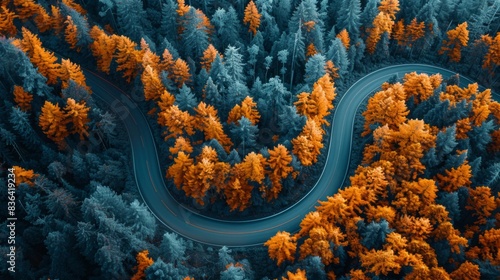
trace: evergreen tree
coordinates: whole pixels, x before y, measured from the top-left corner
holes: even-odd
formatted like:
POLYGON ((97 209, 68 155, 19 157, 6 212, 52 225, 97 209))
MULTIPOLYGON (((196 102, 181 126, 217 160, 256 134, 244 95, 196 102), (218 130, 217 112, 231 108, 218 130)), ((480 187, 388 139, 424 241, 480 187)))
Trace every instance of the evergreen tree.
POLYGON ((194 109, 197 105, 198 103, 195 97, 190 88, 183 84, 182 88, 179 90, 179 94, 176 96, 174 104, 178 106, 180 110, 184 111, 188 111, 189 113, 194 114, 194 109))
POLYGON ((350 36, 352 40, 355 40, 359 35, 361 9, 360 0, 343 0, 339 12, 340 17, 339 17, 337 26, 338 30, 346 29, 350 36))
MULTIPOLYGON (((145 270, 146 280, 164 280, 179 279, 183 279, 184 275, 185 275, 182 270, 175 266, 171 263, 166 263, 159 257, 154 263, 145 270)), ((183 269, 186 270, 188 269, 183 269)))
POLYGON ((183 29, 181 36, 182 38, 185 53, 193 59, 197 59, 202 56, 204 51, 208 48, 208 26, 205 25, 199 11, 191 7, 188 12, 183 17, 182 25, 183 29))
POLYGON ((336 39, 332 41, 329 49, 327 53, 326 58, 327 60, 331 60, 335 66, 339 69, 339 73, 340 77, 345 77, 346 74, 347 76, 349 66, 349 62, 346 50, 344 46, 339 38, 336 38, 336 39))
POLYGON ((146 14, 143 8, 142 1, 138 0, 131 0, 123 2, 118 5, 116 5, 118 22, 121 33, 126 35, 134 41, 138 43, 144 35, 143 23, 147 18, 146 14))
POLYGON ((28 117, 28 113, 27 113, 16 107, 12 107, 12 109, 9 120, 11 124, 13 129, 18 133, 27 144, 31 145, 35 144, 39 142, 37 135, 30 123, 28 117))
POLYGON ((244 81, 243 68, 244 64, 243 63, 243 56, 239 53, 239 49, 232 46, 229 46, 224 53, 224 65, 227 74, 231 82, 240 82, 240 83, 244 81))
POLYGON ((361 242, 366 248, 371 249, 381 249, 383 244, 385 243, 386 236, 395 230, 389 228, 389 224, 384 218, 379 222, 372 222, 367 225, 365 225, 362 221, 358 222, 358 228, 361 232, 362 239, 361 242))
MULTIPOLYGON (((164 36, 166 40, 170 39, 171 40, 177 37, 177 24, 176 20, 177 16, 176 12, 177 8, 177 3, 173 0, 165 0, 161 10, 162 14, 161 26, 160 30, 160 34, 164 36)), ((167 49, 171 50, 170 48, 167 49)))
POLYGON ((236 12, 232 6, 231 6, 226 10, 222 8, 218 8, 212 17, 212 22, 214 26, 217 33, 220 44, 219 44, 217 49, 221 50, 226 48, 230 45, 235 46, 239 40, 239 36, 240 24, 236 12))
POLYGON ((316 54, 309 58, 305 66, 305 77, 304 79, 307 84, 312 87, 313 84, 320 78, 325 75, 326 71, 325 70, 325 65, 326 61, 324 56, 320 54, 316 54))
POLYGON ((363 26, 365 31, 369 28, 373 27, 372 23, 375 18, 379 12, 378 9, 378 5, 380 2, 380 0, 368 0, 368 1, 361 14, 360 18, 361 26, 363 26))
POLYGON ((256 125, 252 124, 252 123, 247 117, 242 117, 231 131, 233 135, 232 140, 233 138, 237 146, 241 156, 246 156, 247 152, 253 150, 256 146, 256 142, 257 136, 259 131, 256 125))
POLYGON ((186 259, 185 253, 187 248, 186 241, 177 235, 177 234, 168 232, 163 235, 163 238, 160 246, 160 250, 167 263, 173 263, 174 265, 178 265, 186 259))

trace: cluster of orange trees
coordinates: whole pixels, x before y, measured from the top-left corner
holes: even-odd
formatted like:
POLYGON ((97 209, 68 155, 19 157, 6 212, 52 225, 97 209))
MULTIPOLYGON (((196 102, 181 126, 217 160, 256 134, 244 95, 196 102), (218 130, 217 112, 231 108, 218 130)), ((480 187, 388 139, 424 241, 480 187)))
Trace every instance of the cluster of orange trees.
MULTIPOLYGON (((194 110, 196 115, 192 115, 187 111, 180 110, 178 106, 174 105, 175 99, 161 84, 155 70, 148 73, 144 72, 143 77, 145 93, 147 99, 149 90, 158 86, 153 92, 164 92, 155 98, 159 110, 158 117, 158 123, 166 128, 166 139, 175 137, 175 145, 169 149, 174 158, 174 163, 168 168, 167 177, 172 178, 176 186, 203 206, 208 191, 212 189, 223 196, 232 210, 238 209, 242 211, 249 206, 253 188, 257 188, 267 200, 276 199, 282 188, 282 180, 290 176, 294 177, 298 174, 291 165, 293 153, 299 159, 303 166, 307 166, 316 162, 322 148, 324 131, 321 124, 328 124, 325 118, 333 107, 332 103, 335 97, 333 82, 327 73, 314 84, 312 93, 302 92, 296 105, 299 112, 308 118, 300 134, 292 140, 293 149, 291 153, 284 145, 279 144, 268 150, 268 159, 259 153, 251 152, 244 157, 241 163, 231 164, 220 160, 216 150, 209 146, 204 146, 201 153, 192 159, 193 144, 191 140, 197 131, 203 133, 205 140, 216 139, 222 146, 226 152, 231 151, 233 143, 224 131, 216 108, 201 101, 194 110), (271 185, 270 188, 263 183, 267 177, 271 185), (146 81, 159 81, 153 84, 146 81)), ((252 97, 247 97, 239 104, 235 105, 228 115, 227 123, 236 123, 244 117, 253 124, 257 124, 260 118, 260 114, 252 97)))
MULTIPOLYGON (((452 84, 441 89, 442 78, 439 74, 430 76, 424 74, 410 73, 405 75, 402 83, 386 84, 368 102, 365 113, 365 135, 372 134, 373 142, 365 147, 363 161, 350 180, 350 185, 324 201, 303 219, 298 233, 279 232, 266 243, 270 257, 279 265, 312 256, 320 256, 330 280, 344 274, 354 279, 369 279, 375 276, 405 277, 409 279, 479 279, 481 273, 477 262, 488 262, 494 265, 500 265, 499 250, 500 200, 488 186, 475 183, 471 165, 467 158, 467 150, 460 149, 454 141, 447 142, 443 140, 446 131, 456 131, 455 140, 481 141, 473 138, 472 129, 476 131, 490 120, 500 124, 499 103, 492 100, 490 90, 479 91, 476 83, 464 88, 452 84), (428 102, 430 98, 439 99, 448 111, 466 103, 472 107, 468 113, 461 115, 453 125, 442 127, 430 125, 420 119, 410 119, 408 106, 428 102), (453 166, 433 166, 437 173, 426 170, 433 160, 423 159, 436 151, 436 145, 445 146, 450 158, 457 159, 453 166), (443 205, 442 198, 458 194, 462 195, 463 209, 454 209, 452 204, 443 205), (462 211, 463 215, 472 215, 466 224, 457 220, 456 211, 462 211)), ((489 154, 499 152, 498 129, 481 136, 493 138, 486 148, 489 154)), ((444 157, 442 149, 438 157, 444 157)))

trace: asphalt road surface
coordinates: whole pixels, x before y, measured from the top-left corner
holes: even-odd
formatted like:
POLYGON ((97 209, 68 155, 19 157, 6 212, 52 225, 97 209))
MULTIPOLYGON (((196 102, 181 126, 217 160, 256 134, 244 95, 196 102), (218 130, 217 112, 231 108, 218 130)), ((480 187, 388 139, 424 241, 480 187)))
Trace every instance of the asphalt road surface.
MULTIPOLYGON (((263 243, 279 231, 296 232, 303 217, 309 212, 313 211, 318 204, 318 200, 326 200, 327 196, 335 194, 346 178, 349 165, 355 115, 359 106, 371 93, 379 88, 381 84, 395 75, 403 77, 405 73, 414 72, 431 74, 440 73, 444 79, 457 73, 430 65, 414 64, 405 64, 382 68, 363 77, 348 89, 336 107, 333 122, 328 129, 332 129, 327 159, 321 176, 314 187, 303 199, 287 209, 277 214, 262 219, 243 221, 230 221, 218 220, 193 213, 183 207, 171 196, 164 183, 165 170, 161 169, 158 158, 159 157, 151 129, 143 113, 136 105, 140 98, 134 98, 119 89, 99 75, 85 70, 87 84, 93 89, 93 96, 101 99, 109 105, 111 110, 122 120, 127 130, 131 145, 133 166, 136 182, 140 193, 145 203, 157 219, 173 231, 185 237, 195 241, 216 246, 240 247, 258 245, 263 243)), ((460 82, 462 87, 473 82, 461 76, 460 82)))

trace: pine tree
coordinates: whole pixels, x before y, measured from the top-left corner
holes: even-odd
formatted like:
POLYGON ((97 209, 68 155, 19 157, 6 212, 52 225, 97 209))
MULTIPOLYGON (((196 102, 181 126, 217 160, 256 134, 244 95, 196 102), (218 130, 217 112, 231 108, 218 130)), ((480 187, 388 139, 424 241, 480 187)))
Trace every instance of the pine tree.
POLYGON ((171 73, 173 69, 173 67, 175 63, 173 56, 170 52, 168 48, 165 48, 162 54, 162 58, 160 63, 159 66, 161 70, 166 71, 169 73, 169 77, 172 78, 171 73))
POLYGON ((182 18, 182 31, 181 36, 185 53, 188 56, 193 58, 202 56, 204 51, 206 50, 209 44, 208 41, 208 35, 210 32, 211 25, 205 15, 201 11, 191 8, 182 18), (204 18, 205 18, 207 22, 204 22, 204 18))
MULTIPOLYGON (((343 0, 339 12, 340 18, 339 16, 337 27, 341 30, 346 30, 347 35, 351 35, 353 39, 357 38, 359 36, 360 20, 361 9, 361 5, 359 0, 343 0)), ((347 50, 349 46, 344 44, 347 50)), ((343 44, 346 39, 343 40, 343 44)))
POLYGON ((34 19, 35 24, 41 33, 48 31, 51 27, 51 18, 45 9, 41 5, 37 4, 37 11, 35 15, 33 21, 34 19))
POLYGON ((62 16, 60 8, 55 6, 51 5, 51 15, 52 13, 51 21, 51 25, 56 35, 58 35, 62 32, 63 28, 64 17, 62 16))
POLYGON ((123 2, 116 6, 116 14, 117 16, 118 28, 122 33, 133 41, 138 42, 144 35, 144 20, 147 19, 146 13, 143 8, 143 3, 139 0, 128 0, 130 1, 123 2))

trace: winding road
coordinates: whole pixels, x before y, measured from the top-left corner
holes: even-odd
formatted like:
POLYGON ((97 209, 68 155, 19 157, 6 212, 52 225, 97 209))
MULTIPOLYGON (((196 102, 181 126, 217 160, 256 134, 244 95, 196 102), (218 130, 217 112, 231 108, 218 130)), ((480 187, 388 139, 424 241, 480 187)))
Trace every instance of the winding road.
MULTIPOLYGON (((433 66, 420 64, 405 64, 382 68, 363 77, 349 88, 336 107, 333 121, 331 125, 331 138, 329 143, 327 160, 320 178, 308 194, 301 200, 287 209, 277 214, 261 219, 245 221, 230 221, 218 220, 202 216, 191 212, 182 207, 170 194, 163 181, 165 171, 161 169, 153 135, 144 114, 138 109, 135 101, 128 95, 100 76, 89 71, 85 71, 88 85, 92 88, 94 97, 98 97, 108 104, 110 108, 123 122, 127 130, 131 145, 133 165, 137 186, 144 201, 156 218, 167 227, 186 238, 199 242, 216 246, 240 247, 258 245, 263 243, 279 231, 296 232, 299 228, 300 221, 307 213, 314 210, 318 200, 323 200, 336 193, 346 177, 349 165, 355 115, 358 108, 365 98, 380 87, 382 83, 395 75, 402 77, 405 73, 414 72, 432 74, 439 73, 445 78, 455 74, 455 72, 433 66)), ((473 82, 461 76, 460 82, 462 87, 473 82)))

